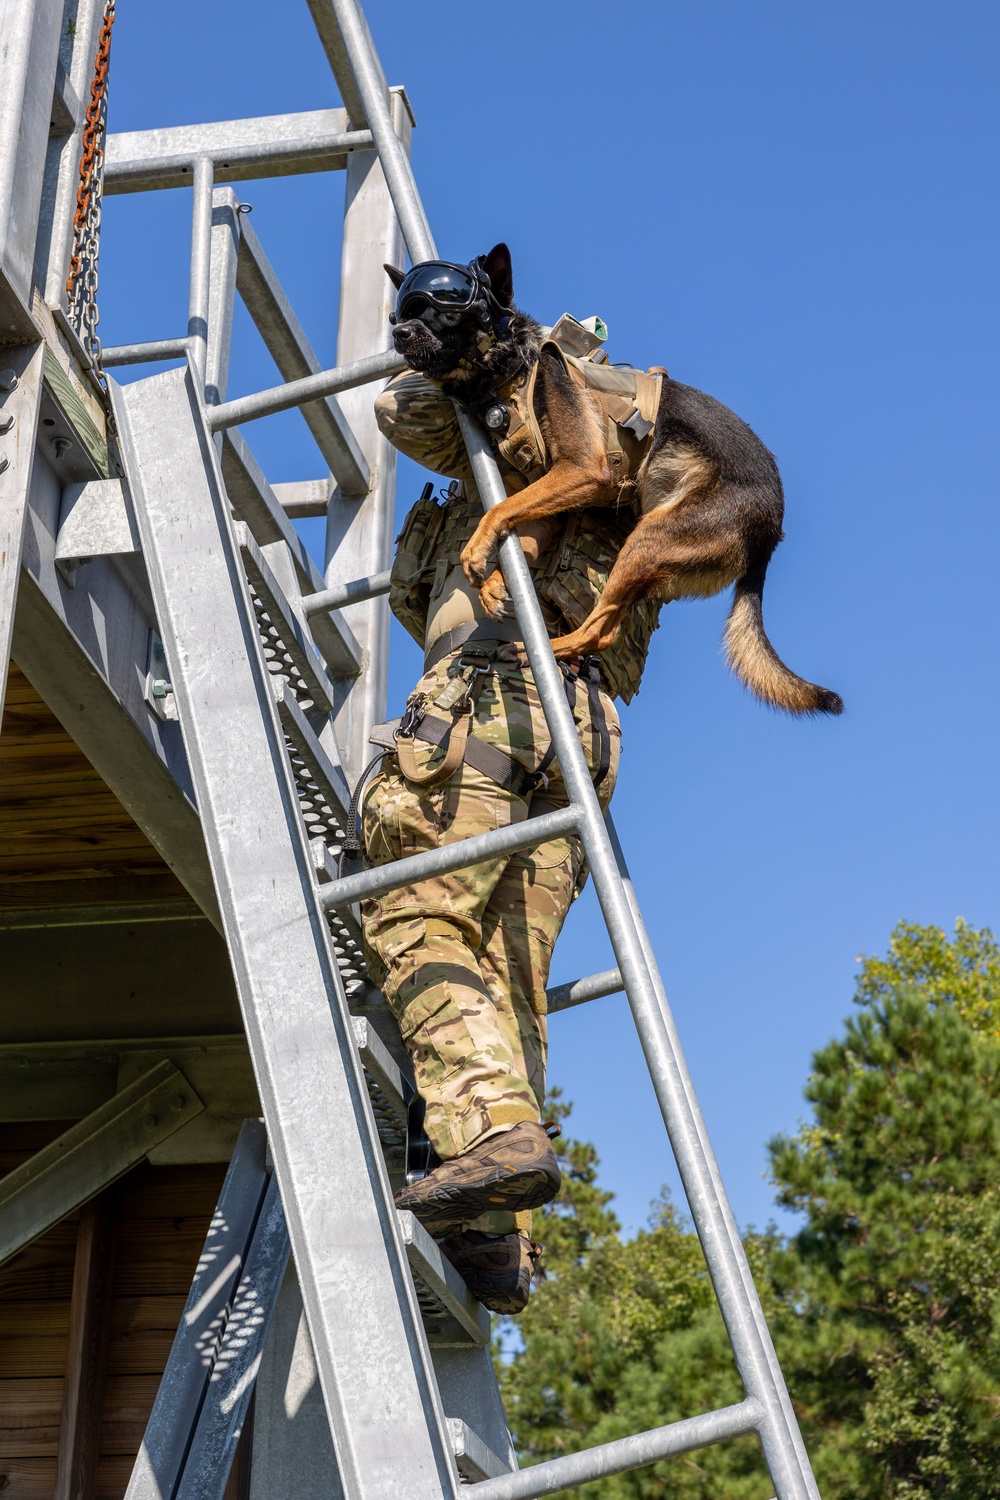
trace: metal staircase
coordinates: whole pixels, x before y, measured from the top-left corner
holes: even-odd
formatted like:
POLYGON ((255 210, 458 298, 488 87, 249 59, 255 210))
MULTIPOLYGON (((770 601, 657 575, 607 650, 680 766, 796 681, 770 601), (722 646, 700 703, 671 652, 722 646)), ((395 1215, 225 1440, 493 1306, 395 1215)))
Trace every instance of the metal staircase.
MULTIPOLYGON (((374 870, 337 878, 349 793, 370 726, 385 706, 385 606, 391 519, 392 471, 369 466, 371 384, 404 367, 385 342, 382 259, 393 259, 396 225, 412 262, 437 254, 409 165, 407 102, 386 84, 357 0, 309 0, 346 108, 296 116, 108 138, 105 192, 192 184, 193 200, 189 327, 181 338, 105 350, 104 369, 179 356, 180 366, 122 386, 108 378, 121 472, 80 479, 64 501, 55 560, 67 578, 81 560, 110 555, 135 568, 156 622, 144 691, 166 745, 181 735, 265 1118, 242 1131, 128 1491, 129 1500, 221 1500, 291 1250, 337 1458, 328 1493, 352 1500, 443 1500, 462 1488, 484 1500, 528 1500, 747 1432, 758 1434, 779 1500, 819 1500, 814 1480, 706 1132, 612 822, 601 814, 517 537, 502 546, 503 567, 572 802, 567 808, 374 870), (417 1222, 396 1210, 412 1086, 397 1033, 364 968, 356 903, 402 884, 572 831, 582 839, 619 968, 550 992, 552 1010, 625 987, 746 1393, 739 1404, 518 1471, 490 1362, 488 1317, 417 1222), (350 165, 356 211, 381 214, 382 248, 350 268, 355 295, 342 310, 338 368, 322 371, 232 188, 214 180, 350 165), (290 521, 328 497, 275 493, 241 432, 255 418, 299 406, 333 475, 334 584, 319 574, 290 521), (244 298, 286 383, 236 401, 225 398, 235 295, 244 298), (354 520, 365 496, 366 537, 354 520)), ((34 442, 40 357, 24 330, 10 361, 19 432, 34 442)), ((461 418, 479 492, 489 507, 505 494, 485 435, 461 418)), ((16 463, 0 481, 0 522, 16 567, 20 536, 16 463)), ((92 38, 101 16, 91 4, 83 32, 92 38)), ((34 7, 47 26, 49 0, 34 7)))

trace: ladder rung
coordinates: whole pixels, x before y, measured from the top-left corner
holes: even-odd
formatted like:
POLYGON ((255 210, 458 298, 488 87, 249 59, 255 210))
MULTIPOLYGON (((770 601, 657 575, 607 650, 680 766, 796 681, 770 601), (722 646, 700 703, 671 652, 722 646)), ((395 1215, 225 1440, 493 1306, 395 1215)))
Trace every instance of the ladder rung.
POLYGON ((619 968, 611 968, 571 982, 549 988, 546 992, 548 1014, 579 1005, 587 1001, 620 992, 624 987, 619 968))
POLYGON ((459 1274, 443 1254, 439 1247, 410 1212, 399 1211, 398 1215, 402 1237, 413 1276, 430 1344, 436 1347, 473 1345, 481 1348, 488 1345, 491 1332, 489 1313, 472 1295, 459 1274))
POLYGON ((178 338, 142 342, 105 348, 101 352, 101 363, 103 367, 108 368, 135 363, 156 362, 186 357, 190 341, 186 335, 178 338))
POLYGON ((391 579, 391 569, 380 573, 335 586, 310 595, 304 595, 301 600, 301 607, 307 618, 332 609, 338 609, 388 593, 391 579))
POLYGON ((748 1397, 743 1402, 622 1439, 603 1444, 482 1482, 473 1490, 478 1500, 531 1500, 581 1485, 593 1480, 651 1464, 666 1458, 756 1430, 762 1415, 759 1404, 748 1397))
POLYGON ((578 820, 577 810, 571 805, 511 825, 411 856, 346 877, 324 887, 319 896, 320 904, 327 910, 382 895, 398 887, 452 872, 523 848, 536 847, 547 841, 574 831, 578 820))
POLYGON ((472 1482, 500 1476, 509 1472, 509 1468, 462 1419, 451 1417, 446 1419, 459 1474, 463 1481, 472 1482))
POLYGON ((228 497, 235 512, 246 525, 259 547, 283 540, 289 549, 303 588, 308 592, 324 588, 323 579, 262 471, 256 459, 238 430, 225 433, 222 446, 221 465, 228 497))
POLYGON ((105 191, 108 195, 191 186, 191 158, 208 153, 219 163, 218 174, 226 182, 346 168, 348 152, 372 149, 370 132, 347 130, 347 115, 344 109, 329 109, 131 132, 118 132, 107 135, 105 191))
POLYGON ((405 362, 393 349, 341 366, 337 367, 210 408, 206 415, 211 431, 219 431, 302 405, 329 395, 384 379, 408 369, 405 362))

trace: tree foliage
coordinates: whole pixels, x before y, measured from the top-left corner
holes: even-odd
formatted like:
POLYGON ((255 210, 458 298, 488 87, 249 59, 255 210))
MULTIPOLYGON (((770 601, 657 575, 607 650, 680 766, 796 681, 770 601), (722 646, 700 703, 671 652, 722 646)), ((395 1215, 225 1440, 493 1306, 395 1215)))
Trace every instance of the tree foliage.
MULTIPOLYGON (((993 935, 959 924, 952 939, 938 929, 901 925, 893 934, 888 957, 864 960, 845 1033, 816 1054, 806 1093, 813 1116, 795 1135, 776 1138, 769 1147, 777 1202, 801 1215, 800 1232, 785 1241, 774 1232, 747 1237, 747 1249, 825 1500, 992 1500, 1000 1494, 1000 957, 993 935)), ((625 1243, 598 1180, 593 1147, 560 1141, 565 1175, 562 1197, 544 1216, 545 1276, 519 1325, 520 1347, 499 1369, 522 1463, 534 1462, 742 1399, 742 1393, 696 1237, 664 1198, 648 1229, 625 1243)), ((755 1441, 746 1438, 587 1486, 579 1494, 604 1500, 765 1500, 774 1492, 755 1441)))

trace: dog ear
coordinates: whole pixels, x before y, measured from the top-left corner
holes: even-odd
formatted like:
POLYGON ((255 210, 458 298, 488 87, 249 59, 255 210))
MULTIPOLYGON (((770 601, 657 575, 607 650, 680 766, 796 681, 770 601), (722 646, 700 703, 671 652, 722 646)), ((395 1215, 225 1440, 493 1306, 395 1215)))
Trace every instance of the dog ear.
POLYGON ((494 246, 482 260, 483 268, 489 276, 493 294, 502 306, 511 307, 513 300, 513 290, 511 256, 507 245, 502 242, 494 246))
POLYGON ((407 273, 392 266, 384 263, 384 269, 396 289, 399 289, 407 273))

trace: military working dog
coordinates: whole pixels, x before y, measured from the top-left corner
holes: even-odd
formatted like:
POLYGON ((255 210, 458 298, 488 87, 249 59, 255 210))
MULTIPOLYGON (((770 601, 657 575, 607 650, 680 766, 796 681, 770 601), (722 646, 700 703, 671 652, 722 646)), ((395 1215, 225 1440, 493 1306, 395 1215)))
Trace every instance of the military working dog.
MULTIPOLYGON (((579 628, 551 642, 557 658, 574 658, 607 648, 631 604, 649 593, 665 602, 686 597, 709 597, 735 583, 735 596, 723 636, 728 660, 735 674, 761 701, 795 714, 841 713, 841 697, 796 675, 781 661, 763 629, 762 596, 768 563, 783 534, 784 490, 774 457, 748 425, 713 397, 664 375, 656 416, 634 484, 638 517, 617 558, 599 602, 579 628)), ((511 256, 503 243, 466 267, 427 261, 406 272, 385 266, 399 294, 393 332, 394 346, 407 363, 495 432, 510 418, 506 402, 531 379, 533 413, 544 442, 546 470, 541 476, 487 512, 462 553, 462 568, 493 619, 504 614, 505 589, 496 564, 498 546, 515 529, 530 556, 544 550, 555 518, 570 510, 609 505, 619 498, 609 459, 606 414, 535 320, 514 307, 511 256)))

